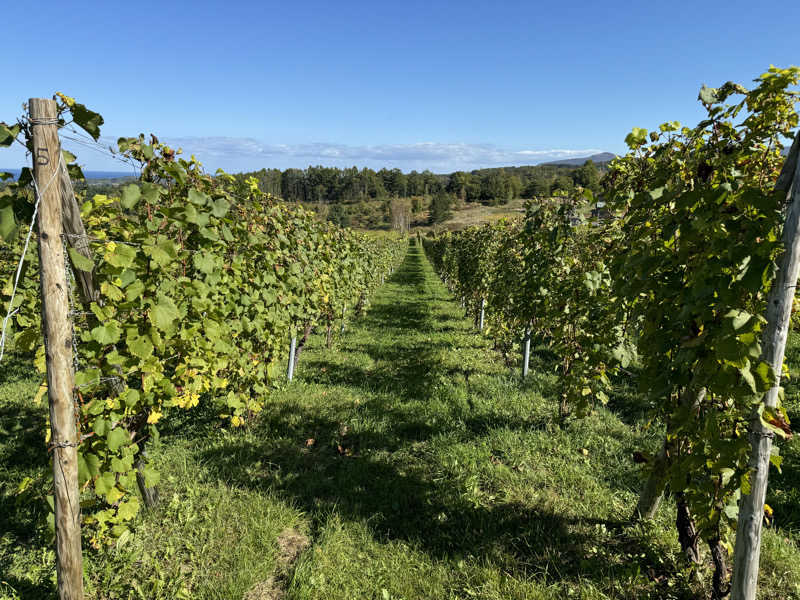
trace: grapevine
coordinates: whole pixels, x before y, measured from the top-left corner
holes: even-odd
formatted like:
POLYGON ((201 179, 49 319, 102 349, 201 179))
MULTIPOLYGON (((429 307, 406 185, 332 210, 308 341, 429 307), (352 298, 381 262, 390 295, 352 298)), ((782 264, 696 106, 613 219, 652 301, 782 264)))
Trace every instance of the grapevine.
MULTIPOLYGON (((86 227, 91 259, 70 248, 69 257, 74 273, 91 273, 98 291, 97 298, 75 299, 74 322, 79 360, 74 379, 80 432, 79 477, 84 495, 85 522, 91 526, 91 542, 96 546, 123 534, 140 509, 136 475, 147 489, 156 484, 160 475, 145 463, 144 445, 157 437, 159 424, 174 409, 190 409, 205 401, 234 427, 246 425, 264 407, 264 400, 278 380, 279 362, 286 355, 288 336, 297 329, 337 318, 341 306, 363 304, 380 279, 401 257, 402 243, 397 237, 379 239, 319 222, 310 211, 282 203, 261 192, 253 179, 242 185, 222 171, 210 177, 195 158, 186 159, 154 137, 120 138, 119 154, 140 166, 141 181, 125 186, 118 198, 101 195, 81 199, 81 216, 86 227)), ((16 351, 35 353, 37 366, 43 371, 37 278, 26 275, 12 305, 16 351)), ((22 232, 17 225, 31 215, 30 174, 26 170, 18 181, 6 186, 0 197, 5 240, 4 258, 18 254, 22 232)), ((67 96, 59 95, 59 124, 76 123, 97 138, 102 118, 67 96)), ((26 122, 2 127, 8 144, 26 137, 26 122)), ((38 269, 35 247, 30 248, 25 263, 29 275, 38 269)), ((80 176, 74 156, 63 153, 73 175, 80 176)), ((10 294, 9 283, 2 291, 6 301, 10 294)), ((3 273, 12 272, 3 261, 3 273)))

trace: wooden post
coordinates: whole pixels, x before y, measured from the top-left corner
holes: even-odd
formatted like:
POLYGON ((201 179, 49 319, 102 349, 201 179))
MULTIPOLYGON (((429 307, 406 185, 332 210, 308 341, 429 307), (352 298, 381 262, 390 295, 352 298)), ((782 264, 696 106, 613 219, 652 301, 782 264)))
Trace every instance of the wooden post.
MULTIPOLYGON (((68 245, 84 257, 92 261, 92 255, 86 230, 80 215, 80 208, 76 199, 68 173, 64 165, 60 164, 60 190, 62 205, 62 226, 68 245)), ((91 302, 100 300, 99 292, 95 288, 93 278, 93 272, 88 272, 73 268, 73 272, 81 294, 81 298, 87 309, 91 302)))
POLYGON ((341 326, 340 335, 343 335, 345 331, 345 320, 346 308, 347 308, 346 304, 344 304, 342 312, 342 321, 341 326))
POLYGON ((29 99, 33 152, 33 166, 38 190, 40 206, 38 214, 40 274, 42 301, 42 326, 45 343, 47 378, 51 428, 51 447, 53 451, 54 499, 56 543, 56 568, 59 600, 81 600, 83 596, 80 507, 77 460, 78 434, 75 421, 73 396, 72 347, 72 332, 68 315, 70 304, 62 236, 62 208, 59 175, 61 159, 57 125, 57 110, 55 100, 29 99))
POLYGON ((668 458, 667 453, 668 441, 665 439, 651 466, 651 470, 645 485, 642 489, 635 511, 632 517, 632 522, 637 522, 642 520, 648 521, 654 518, 662 500, 667 480, 668 458))
POLYGON ((481 300, 480 308, 479 323, 479 328, 478 326, 479 331, 482 331, 484 327, 485 315, 485 305, 486 301, 483 297, 481 300))
MULTIPOLYGON (((783 231, 784 253, 779 262, 779 268, 768 297, 766 313, 767 323, 762 335, 762 360, 771 366, 774 374, 773 384, 762 400, 766 408, 774 408, 777 404, 791 312, 800 266, 800 161, 797 156, 800 145, 800 133, 798 133, 779 179, 777 188, 787 190, 791 181, 791 201, 788 209, 783 231)), ((750 460, 750 493, 741 495, 735 549, 731 600, 754 600, 756 596, 760 554, 760 544, 773 434, 762 422, 760 416, 756 412, 752 417, 750 428, 751 455, 750 460)))
POLYGON ((529 372, 530 351, 531 335, 531 329, 529 325, 525 330, 523 340, 523 355, 522 376, 524 380, 529 372))
MULTIPOLYGON (((669 456, 675 452, 670 446, 670 426, 667 422, 667 436, 653 462, 650 466, 648 478, 642 490, 634 513, 631 520, 635 522, 653 519, 661 503, 668 479, 670 465, 669 456)), ((707 392, 705 388, 696 389, 698 375, 694 378, 689 385, 685 387, 678 399, 678 406, 686 406, 691 398, 692 406, 689 413, 694 414, 699 408, 706 396, 707 392)))
POLYGON ((287 372, 287 377, 288 381, 293 381, 293 376, 295 363, 295 359, 296 341, 297 341, 296 336, 293 335, 291 338, 287 372))

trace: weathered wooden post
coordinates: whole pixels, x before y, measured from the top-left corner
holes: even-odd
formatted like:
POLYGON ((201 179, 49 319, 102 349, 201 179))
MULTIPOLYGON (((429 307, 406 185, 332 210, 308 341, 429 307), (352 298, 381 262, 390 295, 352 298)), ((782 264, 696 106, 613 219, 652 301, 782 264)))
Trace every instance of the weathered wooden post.
POLYGON ((345 317, 347 305, 346 306, 346 302, 343 307, 342 314, 342 320, 340 332, 340 335, 343 335, 345 330, 345 317))
MULTIPOLYGON (((800 133, 798 133, 777 184, 776 189, 791 191, 791 199, 783 230, 784 253, 779 262, 779 268, 768 297, 766 316, 767 323, 762 335, 762 360, 771 366, 774 374, 774 383, 764 397, 765 408, 775 408, 778 400, 783 363, 793 301, 800 268, 800 171, 798 156, 800 149, 800 133)), ((763 423, 759 414, 754 413, 750 426, 751 455, 750 460, 750 494, 742 494, 739 507, 731 595, 731 600, 754 600, 756 595, 760 555, 760 546, 772 442, 774 435, 763 423)))
POLYGON ((83 596, 81 535, 80 530, 80 506, 77 459, 78 433, 76 426, 73 397, 72 330, 69 317, 70 303, 62 234, 62 206, 59 180, 62 157, 58 136, 56 104, 54 100, 31 98, 29 102, 34 174, 40 207, 38 213, 40 276, 42 300, 42 328, 45 342, 47 381, 51 427, 51 447, 53 451, 54 501, 56 544, 56 569, 59 600, 81 600, 83 596))
POLYGON ((292 335, 290 345, 290 350, 288 362, 287 373, 287 377, 288 381, 292 381, 294 372, 295 362, 296 345, 297 339, 295 335, 292 335))
MULTIPOLYGON (((67 244, 79 254, 92 261, 92 254, 89 245, 89 239, 80 215, 80 208, 74 193, 68 172, 64 164, 60 162, 60 190, 62 206, 62 222, 63 232, 66 237, 67 244)), ((93 272, 84 271, 73 267, 73 273, 81 294, 81 298, 88 311, 90 303, 99 300, 99 292, 95 287, 93 279, 93 272)))
POLYGON ((523 355, 522 376, 524 380, 527 377, 529 372, 530 348, 531 338, 531 329, 529 325, 525 330, 523 338, 523 355))

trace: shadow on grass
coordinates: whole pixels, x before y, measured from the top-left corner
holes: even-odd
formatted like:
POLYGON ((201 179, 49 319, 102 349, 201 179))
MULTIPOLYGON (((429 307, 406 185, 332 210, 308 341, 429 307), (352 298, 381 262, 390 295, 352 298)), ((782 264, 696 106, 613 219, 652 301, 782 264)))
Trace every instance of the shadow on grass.
MULTIPOLYGON (((307 431, 336 431, 338 423, 321 421, 312 414, 303 414, 304 427, 288 432, 276 443, 260 446, 241 440, 231 440, 204 455, 207 464, 218 471, 219 476, 236 485, 280 493, 303 510, 321 518, 335 511, 346 519, 366 520, 374 532, 382 539, 408 541, 438 559, 477 557, 501 564, 506 571, 520 577, 539 575, 555 569, 570 579, 601 574, 612 577, 613 567, 588 559, 590 547, 597 543, 592 531, 597 524, 620 531, 624 523, 590 518, 575 519, 547 510, 539 510, 517 503, 498 503, 488 507, 470 502, 462 492, 464 483, 446 479, 434 483, 430 473, 411 468, 402 471, 371 453, 373 440, 364 436, 351 440, 344 436, 321 436, 310 449, 297 440, 307 431), (254 478, 253 465, 263 465, 263 470, 254 478)), ((286 423, 278 416, 271 424, 283 427, 286 423)), ((633 544, 632 540, 620 538, 618 544, 633 544)), ((645 548, 636 548, 640 555, 645 548)))
MULTIPOLYGON (((445 473, 439 461, 416 443, 440 435, 461 437, 466 442, 497 428, 544 427, 547 421, 506 416, 498 412, 478 415, 454 399, 433 421, 420 412, 420 402, 442 394, 442 380, 463 378, 468 387, 469 369, 448 368, 435 358, 435 348, 418 332, 441 332, 447 321, 435 319, 427 298, 426 272, 421 254, 413 247, 402 267, 390 281, 408 288, 390 301, 375 304, 359 323, 379 335, 404 336, 401 342, 382 345, 351 340, 346 351, 369 354, 375 367, 361 368, 319 359, 306 362, 305 381, 341 386, 369 396, 369 400, 357 408, 360 423, 383 423, 381 430, 368 426, 351 433, 337 418, 312 407, 273 403, 251 435, 224 439, 201 454, 205 466, 222 479, 242 487, 276 492, 322 522, 334 510, 346 519, 366 521, 380 539, 409 541, 439 560, 470 556, 491 561, 508 573, 522 577, 559 574, 565 581, 586 577, 606 582, 624 577, 631 564, 609 565, 604 558, 594 556, 591 549, 596 543, 595 526, 621 531, 625 523, 573 517, 513 502, 484 504, 483 498, 492 490, 480 490, 478 482, 445 473)), ((611 543, 633 548, 637 557, 648 552, 635 541, 618 534, 611 543)))
MULTIPOLYGON (((46 422, 45 408, 35 405, 27 398, 16 398, 0 405, 0 578, 22 598, 34 599, 55 597, 56 589, 50 581, 33 581, 17 578, 10 574, 15 552, 27 546, 51 546, 44 538, 44 524, 48 511, 45 495, 52 487, 50 464, 44 441, 46 422)), ((11 378, 5 372, 2 377, 4 383, 14 383, 30 377, 30 369, 23 366, 11 378)))
POLYGON ((33 365, 35 356, 32 354, 22 354, 7 350, 3 358, 2 368, 0 368, 0 385, 12 384, 18 382, 30 379, 38 375, 33 365))
MULTIPOLYGON (((17 494, 17 486, 26 477, 37 478, 43 473, 50 474, 50 461, 46 450, 44 437, 47 425, 46 418, 46 406, 34 405, 28 395, 8 399, 0 404, 0 492, 0 533, 10 532, 22 540, 28 539, 33 532, 36 519, 40 511, 26 502, 26 496, 17 494)), ((22 366, 14 377, 3 376, 4 382, 12 384, 30 378, 31 370, 22 366)), ((12 358, 10 367, 14 369, 14 362, 12 358)))

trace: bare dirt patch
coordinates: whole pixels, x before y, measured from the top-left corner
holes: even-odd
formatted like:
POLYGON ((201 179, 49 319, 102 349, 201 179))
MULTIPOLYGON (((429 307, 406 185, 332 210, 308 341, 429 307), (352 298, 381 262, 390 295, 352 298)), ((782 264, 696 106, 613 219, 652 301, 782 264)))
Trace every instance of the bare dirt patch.
POLYGON ((309 546, 310 542, 309 538, 304 534, 293 528, 288 528, 280 533, 277 539, 278 549, 278 567, 282 570, 291 569, 303 551, 309 546))
POLYGON ((293 528, 287 528, 279 534, 277 540, 278 552, 276 569, 275 573, 266 579, 254 585, 244 596, 244 600, 282 600, 286 595, 286 585, 289 580, 295 564, 301 554, 310 544, 309 538, 301 532, 293 528))

